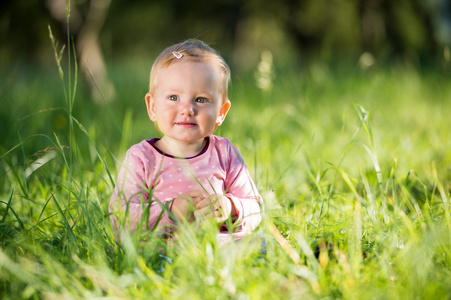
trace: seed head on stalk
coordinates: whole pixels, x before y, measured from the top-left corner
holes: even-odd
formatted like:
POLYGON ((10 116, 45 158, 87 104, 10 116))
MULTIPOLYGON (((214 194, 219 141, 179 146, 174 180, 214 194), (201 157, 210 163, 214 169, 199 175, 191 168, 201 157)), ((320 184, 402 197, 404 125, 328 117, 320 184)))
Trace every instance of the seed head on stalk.
POLYGON ((65 45, 62 46, 60 50, 58 50, 58 41, 54 38, 50 25, 48 25, 49 35, 51 41, 55 56, 56 61, 58 68, 59 74, 62 80, 64 78, 64 74, 61 65, 61 61, 64 49, 65 49, 65 45))

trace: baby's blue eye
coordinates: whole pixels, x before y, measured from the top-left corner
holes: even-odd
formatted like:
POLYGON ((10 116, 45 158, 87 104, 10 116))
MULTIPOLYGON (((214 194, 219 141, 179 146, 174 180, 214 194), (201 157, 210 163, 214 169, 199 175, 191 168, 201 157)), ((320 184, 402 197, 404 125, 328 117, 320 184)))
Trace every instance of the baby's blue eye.
POLYGON ((178 100, 178 96, 174 95, 171 95, 167 98, 172 101, 177 101, 178 100))
POLYGON ((196 102, 200 103, 204 103, 208 101, 207 100, 206 98, 198 98, 197 97, 196 102))

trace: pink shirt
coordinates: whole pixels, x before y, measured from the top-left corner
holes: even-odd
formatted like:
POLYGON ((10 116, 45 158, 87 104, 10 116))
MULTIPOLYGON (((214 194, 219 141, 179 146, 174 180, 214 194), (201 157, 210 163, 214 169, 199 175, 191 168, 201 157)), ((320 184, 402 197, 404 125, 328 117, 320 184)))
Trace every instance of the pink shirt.
MULTIPOLYGON (((247 168, 240 153, 227 138, 210 135, 209 144, 205 152, 195 157, 186 159, 172 158, 161 154, 145 140, 133 146, 128 150, 123 164, 118 176, 117 182, 110 203, 109 210, 115 214, 119 212, 125 212, 128 204, 129 219, 126 226, 133 231, 141 221, 145 230, 146 223, 141 220, 143 212, 147 209, 150 202, 148 229, 156 229, 170 230, 175 223, 164 209, 163 205, 180 195, 193 190, 207 191, 210 195, 223 194, 232 201, 239 217, 235 222, 237 229, 231 234, 227 231, 219 231, 218 237, 221 244, 228 242, 231 238, 238 239, 250 234, 261 221, 261 213, 263 209, 263 202, 250 176, 247 168), (153 201, 149 201, 150 194, 153 201)), ((117 225, 117 219, 112 217, 113 226, 117 225)))

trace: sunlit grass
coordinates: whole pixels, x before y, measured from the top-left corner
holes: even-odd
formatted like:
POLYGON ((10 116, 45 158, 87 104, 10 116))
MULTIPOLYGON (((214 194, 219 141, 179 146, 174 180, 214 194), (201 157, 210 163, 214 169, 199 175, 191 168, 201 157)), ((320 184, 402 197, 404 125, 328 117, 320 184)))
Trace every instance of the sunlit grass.
MULTIPOLYGON (((136 76, 134 85, 121 83, 124 73, 138 66, 116 69, 111 77, 117 82, 119 98, 115 102, 101 106, 90 101, 82 81, 76 91, 67 89, 67 77, 60 83, 56 67, 51 81, 30 71, 26 77, 7 83, 1 96, 10 98, 2 112, 2 134, 0 193, 0 293, 4 299, 25 298, 89 298, 106 296, 124 298, 270 299, 275 298, 374 298, 401 299, 418 297, 433 299, 446 298, 451 292, 451 240, 450 190, 451 186, 451 147, 449 118, 451 89, 442 70, 422 72, 407 68, 346 69, 342 71, 314 64, 296 73, 276 69, 271 90, 259 91, 253 76, 234 77, 231 91, 232 109, 218 134, 228 137, 240 150, 265 201, 266 213, 258 232, 259 236, 220 248, 215 239, 215 225, 188 226, 178 233, 173 243, 165 245, 152 231, 125 237, 116 245, 107 208, 117 172, 126 149, 133 144, 157 134, 147 117, 143 100, 148 78, 136 76), (268 253, 260 254, 261 235, 265 237, 268 253), (166 258, 159 256, 162 247, 166 258)), ((79 79, 72 67, 72 81, 79 79)))

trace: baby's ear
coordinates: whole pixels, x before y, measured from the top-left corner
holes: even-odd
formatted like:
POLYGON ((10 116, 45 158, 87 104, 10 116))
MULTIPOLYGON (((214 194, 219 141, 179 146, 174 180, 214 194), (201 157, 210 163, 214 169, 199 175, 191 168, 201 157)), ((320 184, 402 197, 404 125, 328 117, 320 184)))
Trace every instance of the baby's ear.
POLYGON ((221 125, 225 118, 231 106, 231 104, 230 100, 227 99, 224 103, 220 110, 219 114, 216 121, 216 125, 219 126, 221 125))
POLYGON ((149 93, 148 92, 145 96, 145 100, 148 114, 151 121, 155 122, 156 121, 155 106, 155 102, 153 96, 149 93))

